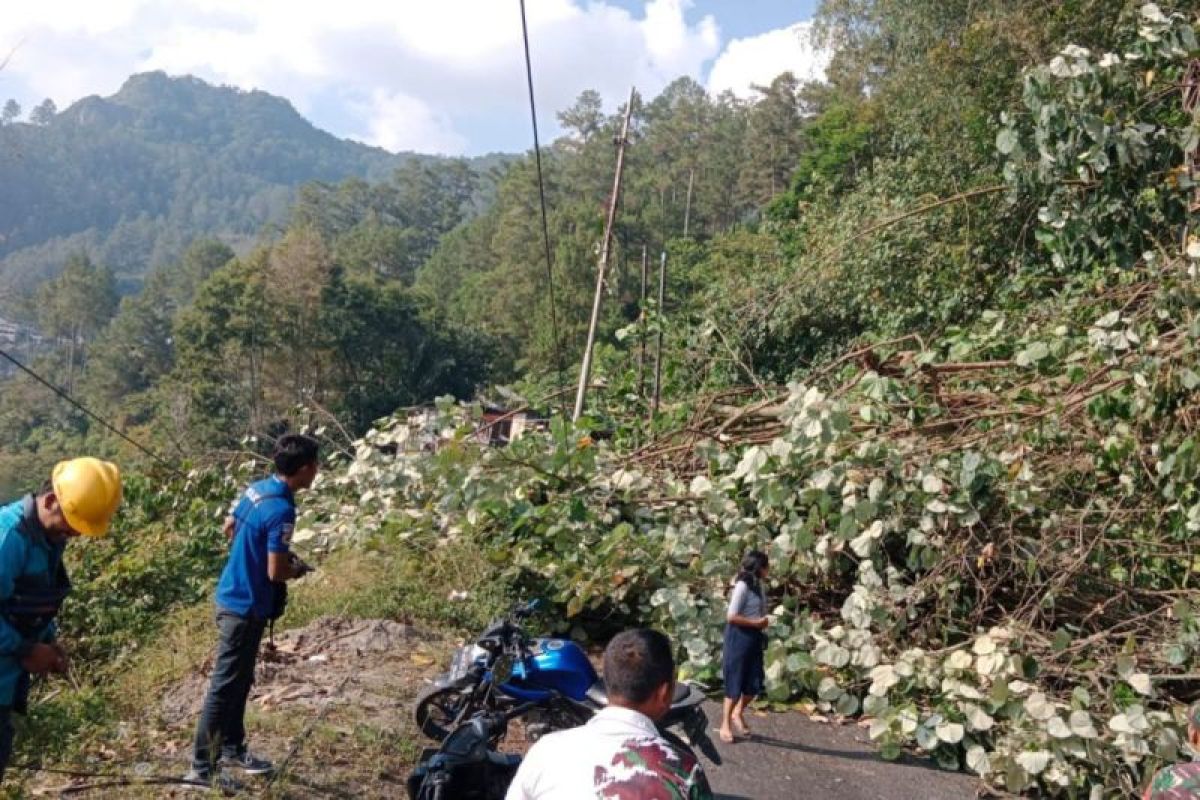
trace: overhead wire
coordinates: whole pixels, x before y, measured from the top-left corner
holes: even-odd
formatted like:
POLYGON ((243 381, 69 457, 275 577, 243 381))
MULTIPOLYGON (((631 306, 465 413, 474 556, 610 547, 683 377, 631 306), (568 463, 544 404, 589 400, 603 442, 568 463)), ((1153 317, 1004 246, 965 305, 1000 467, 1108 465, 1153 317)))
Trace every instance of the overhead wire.
POLYGON ((183 473, 157 453, 124 433, 98 414, 85 406, 60 387, 55 385, 19 360, 4 349, 0 348, 0 356, 11 363, 19 370, 27 375, 43 386, 49 389, 60 398, 153 460, 173 473, 182 477, 183 473))
POLYGON ((548 299, 550 307, 555 356, 559 387, 563 386, 565 372, 558 326, 554 285, 553 265, 548 227, 548 218, 540 143, 539 138, 528 29, 525 6, 525 0, 520 0, 520 9, 529 100, 540 205, 542 235, 544 247, 548 288, 548 299))

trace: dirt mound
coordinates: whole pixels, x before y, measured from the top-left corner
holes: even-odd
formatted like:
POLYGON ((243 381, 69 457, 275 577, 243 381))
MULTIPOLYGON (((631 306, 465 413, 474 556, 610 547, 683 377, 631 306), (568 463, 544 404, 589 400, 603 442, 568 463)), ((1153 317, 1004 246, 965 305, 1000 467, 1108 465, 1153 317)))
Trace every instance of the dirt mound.
POLYGON ((412 626, 389 620, 374 619, 357 620, 328 616, 318 619, 303 628, 288 631, 276 637, 276 651, 285 656, 289 654, 319 660, 322 655, 355 657, 370 653, 386 652, 408 644, 409 640, 419 635, 412 626))
MULTIPOLYGON (((406 711, 397 705, 399 697, 411 693, 400 689, 421 681, 438 659, 428 637, 407 624, 381 619, 361 620, 324 616, 303 627, 277 634, 273 645, 264 642, 249 703, 266 712, 282 705, 319 706, 326 702, 361 706, 367 719, 380 723, 392 722, 406 711)), ((173 726, 197 719, 212 668, 211 657, 200 672, 190 677, 164 696, 160 709, 163 722, 173 726)))

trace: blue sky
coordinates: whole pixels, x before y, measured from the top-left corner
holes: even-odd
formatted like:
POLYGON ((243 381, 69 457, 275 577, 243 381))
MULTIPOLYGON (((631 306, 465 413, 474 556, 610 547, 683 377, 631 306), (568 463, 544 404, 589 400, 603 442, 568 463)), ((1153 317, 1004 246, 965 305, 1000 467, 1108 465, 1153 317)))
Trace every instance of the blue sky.
MULTIPOLYGON (((691 8, 684 11, 687 17, 693 21, 709 14, 716 18, 724 36, 728 38, 744 38, 787 26, 811 18, 818 4, 818 0, 695 0, 691 8)), ((613 5, 617 5, 634 13, 640 13, 646 4, 644 0, 614 0, 613 5)))
MULTIPOLYGON (((152 69, 199 76, 211 82, 265 90, 285 97, 317 125, 336 134, 396 150, 462 154, 525 150, 530 144, 517 0, 337 0, 45 0, 11 4, 0 17, 0 51, 15 50, 0 78, 0 99, 14 97, 28 109, 48 95, 62 108, 85 95, 114 93, 129 74, 152 69)), ((650 97, 676 77, 688 74, 714 92, 728 90, 744 97, 786 68, 806 77, 821 77, 826 56, 808 44, 802 23, 812 17, 815 0, 527 0, 540 118, 546 139, 558 132, 553 112, 567 106, 585 88, 599 91, 610 109, 623 101, 631 84, 650 97)))

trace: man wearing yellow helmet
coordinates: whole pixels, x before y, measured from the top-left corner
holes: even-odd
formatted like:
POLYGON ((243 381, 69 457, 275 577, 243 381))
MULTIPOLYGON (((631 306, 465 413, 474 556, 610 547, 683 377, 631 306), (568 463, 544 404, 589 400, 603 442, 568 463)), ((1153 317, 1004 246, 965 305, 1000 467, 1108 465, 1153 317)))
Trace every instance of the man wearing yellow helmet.
POLYGON ((25 713, 31 674, 65 673, 69 662, 65 652, 56 640, 55 617, 71 586, 62 561, 67 540, 79 535, 98 536, 105 534, 121 499, 121 477, 117 465, 87 457, 60 462, 38 492, 0 508, 0 780, 11 756, 13 735, 11 712, 25 713))

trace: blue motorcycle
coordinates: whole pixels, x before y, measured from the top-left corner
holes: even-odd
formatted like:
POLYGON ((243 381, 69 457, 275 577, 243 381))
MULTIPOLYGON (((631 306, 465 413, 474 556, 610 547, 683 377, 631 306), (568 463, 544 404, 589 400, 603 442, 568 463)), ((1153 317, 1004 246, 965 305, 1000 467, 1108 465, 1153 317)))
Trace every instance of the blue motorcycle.
MULTIPOLYGON (((521 705, 530 709, 522 714, 530 741, 548 732, 582 725, 608 703, 605 686, 581 647, 567 638, 528 638, 520 625, 541 605, 536 600, 513 609, 507 616, 493 623, 470 645, 457 650, 449 670, 418 696, 413 715, 418 728, 428 737, 441 742, 450 732, 479 712, 505 712, 521 705)), ((721 759, 708 735, 708 719, 702 707, 705 696, 696 685, 681 682, 676 685, 672 708, 659 724, 661 734, 675 745, 691 751, 694 746, 716 765, 721 759), (682 739, 673 729, 683 732, 682 739)))

